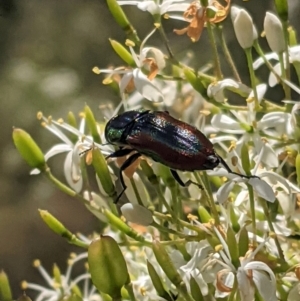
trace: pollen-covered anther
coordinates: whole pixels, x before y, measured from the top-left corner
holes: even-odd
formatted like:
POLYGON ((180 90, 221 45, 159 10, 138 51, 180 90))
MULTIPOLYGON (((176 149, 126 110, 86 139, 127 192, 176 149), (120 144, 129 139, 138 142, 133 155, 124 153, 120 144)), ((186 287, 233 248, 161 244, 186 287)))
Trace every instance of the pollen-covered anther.
POLYGON ((24 280, 24 281, 21 282, 21 287, 24 291, 25 290, 28 288, 28 282, 24 280))
POLYGON ((217 244, 214 248, 216 252, 221 252, 219 251, 223 250, 223 247, 220 243, 218 246, 217 244))
POLYGON ((101 72, 99 68, 100 67, 95 67, 91 70, 96 74, 99 75, 101 72))
POLYGON ((108 85, 112 83, 113 81, 111 77, 109 76, 110 77, 105 77, 107 78, 103 79, 102 84, 104 85, 108 85))
POLYGON ((130 39, 126 39, 125 44, 126 46, 131 47, 135 47, 135 43, 131 40, 130 39))
POLYGON ((64 122, 65 121, 61 118, 60 118, 56 121, 60 124, 63 124, 64 122))
POLYGON ((247 103, 253 103, 255 100, 255 98, 253 97, 248 97, 246 100, 247 103))
POLYGON ((159 23, 154 23, 155 28, 160 28, 161 26, 161 24, 159 23))
POLYGON ((41 265, 41 261, 38 259, 37 259, 33 261, 33 266, 37 268, 41 265))
POLYGON ((40 120, 43 118, 43 114, 40 110, 38 113, 37 111, 37 119, 40 120))
POLYGON ((190 214, 187 215, 188 220, 193 221, 198 220, 198 217, 194 215, 190 214))

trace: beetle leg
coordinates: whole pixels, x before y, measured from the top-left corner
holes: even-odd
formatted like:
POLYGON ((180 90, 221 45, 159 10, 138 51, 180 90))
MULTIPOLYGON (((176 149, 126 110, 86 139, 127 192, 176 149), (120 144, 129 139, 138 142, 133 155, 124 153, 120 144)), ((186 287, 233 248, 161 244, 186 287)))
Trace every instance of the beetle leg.
POLYGON ((127 186, 125 184, 122 172, 128 167, 142 155, 140 153, 136 153, 131 156, 124 162, 120 168, 120 172, 119 174, 120 180, 122 187, 123 188, 121 192, 117 197, 117 199, 113 202, 116 203, 117 203, 127 188, 127 186))
POLYGON ((113 158, 115 158, 125 156, 129 154, 133 151, 135 150, 133 149, 120 149, 111 154, 106 157, 106 159, 113 158))
POLYGON ((249 175, 251 176, 241 174, 236 172, 233 172, 222 157, 218 156, 218 157, 220 161, 227 171, 228 173, 240 176, 240 177, 248 179, 252 178, 256 178, 260 179, 259 177, 254 175, 249 175))
POLYGON ((203 187, 199 184, 190 180, 188 180, 185 184, 182 180, 178 174, 176 170, 170 169, 171 173, 174 178, 178 183, 180 185, 183 187, 187 187, 191 184, 193 184, 197 186, 201 189, 203 190, 203 187))

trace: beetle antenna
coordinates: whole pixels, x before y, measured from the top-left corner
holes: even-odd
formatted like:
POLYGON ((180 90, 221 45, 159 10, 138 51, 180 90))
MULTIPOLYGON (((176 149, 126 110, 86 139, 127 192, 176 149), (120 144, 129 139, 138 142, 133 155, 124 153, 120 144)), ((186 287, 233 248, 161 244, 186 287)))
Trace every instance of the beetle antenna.
POLYGON ((221 163, 225 168, 228 172, 228 173, 240 176, 240 177, 249 179, 252 178, 258 178, 260 177, 254 176, 250 175, 252 176, 245 175, 232 171, 231 169, 222 157, 218 155, 218 157, 221 163))

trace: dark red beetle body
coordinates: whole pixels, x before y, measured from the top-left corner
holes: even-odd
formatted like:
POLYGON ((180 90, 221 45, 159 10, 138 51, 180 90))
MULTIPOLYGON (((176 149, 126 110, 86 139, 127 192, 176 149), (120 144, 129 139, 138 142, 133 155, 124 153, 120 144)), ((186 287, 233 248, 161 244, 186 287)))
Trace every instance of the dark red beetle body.
POLYGON ((185 171, 206 170, 210 170, 222 163, 229 173, 236 174, 245 177, 249 177, 232 172, 225 162, 215 151, 211 142, 196 128, 188 124, 174 118, 167 112, 161 111, 149 111, 142 110, 138 111, 128 111, 110 119, 105 128, 105 135, 107 142, 120 146, 120 149, 108 156, 110 158, 115 157, 119 157, 133 153, 125 162, 120 169, 120 179, 124 189, 118 197, 119 198, 126 188, 122 175, 122 171, 132 164, 136 159, 142 155, 148 156, 154 160, 169 167, 173 175, 180 185, 184 186, 188 183, 183 183, 176 171, 177 170, 185 171))

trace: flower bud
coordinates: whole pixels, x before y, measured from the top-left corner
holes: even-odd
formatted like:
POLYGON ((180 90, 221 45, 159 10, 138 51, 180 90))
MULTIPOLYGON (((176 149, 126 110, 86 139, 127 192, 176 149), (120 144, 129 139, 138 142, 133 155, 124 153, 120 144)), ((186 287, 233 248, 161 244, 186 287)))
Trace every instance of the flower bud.
POLYGON ((92 111, 89 106, 85 105, 84 111, 87 124, 92 136, 94 140, 94 142, 102 144, 101 138, 98 131, 98 127, 92 111))
POLYGON ((235 237, 235 233, 234 232, 230 226, 228 226, 227 233, 227 243, 229 251, 233 265, 237 268, 239 265, 239 251, 237 242, 235 237))
POLYGON ((245 227, 243 227, 240 232, 239 237, 238 245, 239 247, 239 256, 241 257, 245 256, 245 255, 249 248, 249 240, 248 233, 245 227))
POLYGON ((201 81, 197 75, 192 70, 188 68, 184 68, 183 70, 186 80, 191 84, 194 89, 202 95, 205 96, 206 94, 206 89, 201 81))
POLYGON ((235 33, 238 41, 240 45, 243 49, 251 48, 253 44, 255 38, 257 37, 257 31, 255 34, 254 25, 251 17, 246 10, 237 8, 233 6, 231 9, 231 16, 235 33), (256 33, 256 37, 255 36, 256 33))
POLYGON ((200 289, 199 285, 195 279, 191 274, 190 277, 190 286, 191 294, 194 299, 195 300, 204 301, 204 298, 200 289))
POLYGON ((89 269, 93 283, 99 291, 105 293, 109 295, 114 299, 121 299, 121 289, 124 285, 130 281, 125 260, 121 251, 116 241, 112 237, 108 236, 101 236, 101 238, 93 241, 90 245, 88 251, 88 259, 89 269))
POLYGON ((0 300, 7 301, 11 301, 13 300, 10 286, 8 277, 4 271, 0 271, 0 300))
POLYGON ((134 60, 131 54, 123 45, 116 41, 112 39, 109 39, 110 43, 114 50, 124 62, 130 66, 135 67, 136 65, 134 60))
POLYGON ((68 239, 70 239, 72 238, 72 234, 62 223, 46 210, 39 210, 40 215, 43 220, 47 225, 50 229, 59 235, 68 239))
POLYGON ((121 27, 122 29, 129 28, 130 26, 130 24, 123 10, 118 3, 117 0, 108 0, 106 1, 109 9, 112 15, 116 21, 121 27))
POLYGON ((296 157, 295 164, 296 170, 297 180, 298 186, 300 183, 300 154, 298 153, 296 157))
POLYGON ((28 133, 23 130, 18 128, 14 128, 13 131, 13 140, 16 147, 20 154, 30 167, 37 168, 41 170, 45 170, 46 168, 46 164, 45 160, 44 155, 39 147, 31 137, 28 133))
POLYGON ((179 286, 182 281, 182 279, 180 275, 177 271, 170 257, 165 249, 163 245, 161 245, 159 241, 153 241, 153 251, 157 261, 162 269, 169 279, 175 286, 179 286))
POLYGON ((198 214, 200 218, 201 223, 207 223, 211 221, 213 219, 209 213, 204 206, 199 206, 198 209, 198 214))
POLYGON ((151 211, 144 207, 138 204, 125 203, 121 208, 121 211, 126 220, 140 225, 147 226, 153 223, 153 219, 151 211))
POLYGON ((165 290, 164 286, 160 277, 151 263, 147 260, 147 265, 148 273, 150 277, 154 287, 157 293, 157 295, 167 300, 170 300, 170 296, 168 292, 165 290))
POLYGON ((282 21, 288 21, 288 0, 275 0, 275 6, 278 14, 282 21))
POLYGON ((95 147, 91 150, 92 154, 92 164, 94 168, 100 182, 105 192, 110 196, 116 195, 115 187, 112 181, 107 164, 107 163, 103 155, 99 149, 95 147))
POLYGON ((269 12, 267 12, 264 21, 264 29, 268 43, 272 51, 278 53, 282 53, 285 49, 285 41, 284 37, 283 28, 281 22, 277 16, 269 12))

